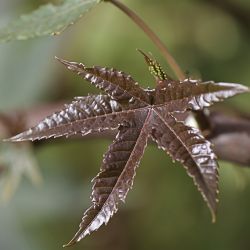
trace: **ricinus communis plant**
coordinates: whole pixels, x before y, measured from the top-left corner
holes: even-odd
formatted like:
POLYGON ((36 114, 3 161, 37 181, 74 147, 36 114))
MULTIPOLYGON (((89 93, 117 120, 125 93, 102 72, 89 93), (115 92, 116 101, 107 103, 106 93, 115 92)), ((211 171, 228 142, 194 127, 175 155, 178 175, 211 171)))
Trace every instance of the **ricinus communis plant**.
POLYGON ((178 119, 178 114, 190 111, 195 111, 197 116, 202 115, 203 110, 214 103, 244 92, 249 92, 248 88, 240 84, 208 81, 186 77, 166 47, 154 32, 132 11, 117 0, 109 0, 116 6, 126 13, 144 31, 160 50, 177 76, 177 80, 173 79, 166 74, 159 63, 151 56, 139 50, 144 57, 150 72, 155 78, 156 85, 154 89, 143 89, 130 75, 116 69, 96 66, 88 67, 81 63, 71 62, 57 58, 65 66, 104 92, 103 94, 78 97, 70 104, 65 105, 65 108, 44 119, 34 127, 7 140, 14 141, 38 140, 52 137, 69 136, 77 134, 84 135, 105 130, 112 130, 119 129, 115 139, 104 156, 100 171, 94 180, 92 196, 92 205, 84 214, 79 230, 70 242, 66 246, 72 245, 79 241, 89 234, 98 229, 101 225, 106 224, 117 210, 119 201, 124 202, 128 192, 132 187, 136 171, 149 139, 151 139, 174 160, 180 162, 193 179, 196 186, 206 202, 211 212, 213 221, 215 221, 218 198, 218 164, 211 143, 204 137, 199 129, 191 127, 178 119))

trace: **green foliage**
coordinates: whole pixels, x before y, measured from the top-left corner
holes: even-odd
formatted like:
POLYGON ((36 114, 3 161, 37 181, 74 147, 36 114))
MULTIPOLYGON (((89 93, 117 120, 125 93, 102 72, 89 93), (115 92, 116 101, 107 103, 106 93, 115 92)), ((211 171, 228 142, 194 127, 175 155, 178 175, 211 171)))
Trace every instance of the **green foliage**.
POLYGON ((31 145, 29 143, 26 143, 17 145, 11 144, 1 144, 0 147, 1 152, 0 159, 0 191, 1 189, 0 196, 0 202, 8 202, 15 192, 18 187, 22 177, 25 176, 29 178, 34 185, 37 185, 41 183, 41 177, 40 172, 35 159, 31 145))
POLYGON ((5 42, 15 40, 24 40, 36 37, 50 35, 58 35, 62 32, 69 26, 73 24, 80 18, 92 7, 101 0, 64 0, 62 4, 58 5, 48 4, 41 7, 30 14, 21 16, 20 18, 12 22, 5 27, 0 30, 0 42, 5 42))

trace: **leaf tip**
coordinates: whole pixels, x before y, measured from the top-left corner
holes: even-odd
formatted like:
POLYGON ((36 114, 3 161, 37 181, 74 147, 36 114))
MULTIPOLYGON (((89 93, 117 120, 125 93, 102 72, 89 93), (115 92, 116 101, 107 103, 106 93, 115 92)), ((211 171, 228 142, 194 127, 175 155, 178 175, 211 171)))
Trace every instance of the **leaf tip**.
POLYGON ((5 138, 7 139, 2 139, 2 142, 11 142, 11 139, 10 141, 11 138, 5 138))
POLYGON ((68 243, 63 245, 63 248, 65 248, 73 246, 76 242, 73 242, 72 241, 68 242, 68 243))
POLYGON ((237 84, 236 89, 237 89, 239 93, 249 93, 250 92, 250 88, 246 86, 241 84, 237 84))
POLYGON ((25 139, 23 139, 20 135, 23 133, 19 134, 15 136, 1 140, 4 142, 18 142, 25 141, 25 139))
POLYGON ((212 224, 216 223, 217 215, 216 217, 217 211, 217 206, 218 201, 216 198, 216 205, 214 206, 212 206, 208 205, 211 213, 212 220, 212 224))
POLYGON ((211 210, 212 218, 212 224, 215 224, 217 219, 216 212, 211 210))
POLYGON ((245 88, 244 92, 249 93, 250 93, 250 88, 246 86, 241 85, 245 88))
POLYGON ((66 66, 69 66, 70 64, 70 62, 66 60, 60 58, 56 56, 55 57, 56 61, 57 60, 61 63, 66 66))
POLYGON ((32 129, 28 129, 30 130, 25 131, 14 136, 3 140, 5 142, 16 142, 31 141, 35 141, 33 140, 38 139, 32 135, 32 131, 33 133, 32 129))
POLYGON ((56 61, 57 60, 65 66, 70 70, 72 71, 79 72, 85 68, 85 66, 84 65, 80 63, 72 62, 62 59, 56 56, 55 57, 56 61))
POLYGON ((63 245, 63 248, 70 247, 81 241, 86 235, 84 236, 82 232, 82 228, 80 228, 76 234, 74 236, 68 243, 63 245))
POLYGON ((148 64, 149 66, 152 61, 152 59, 144 52, 140 49, 137 48, 136 50, 143 55, 144 58, 147 64, 148 64))
POLYGON ((74 245, 79 242, 79 241, 83 238, 79 237, 78 233, 80 232, 77 232, 75 236, 66 244, 63 245, 63 248, 70 247, 74 245))
POLYGON ((247 86, 241 84, 235 83, 231 83, 219 82, 221 83, 217 83, 221 86, 226 87, 230 87, 237 93, 248 93, 250 92, 250 88, 247 86))

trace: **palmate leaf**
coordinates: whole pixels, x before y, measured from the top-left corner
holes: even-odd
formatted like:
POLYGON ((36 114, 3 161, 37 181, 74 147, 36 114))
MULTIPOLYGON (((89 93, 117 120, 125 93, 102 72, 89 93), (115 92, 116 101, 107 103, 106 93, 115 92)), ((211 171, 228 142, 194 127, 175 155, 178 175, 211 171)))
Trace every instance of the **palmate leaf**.
MULTIPOLYGON (((155 89, 142 89, 132 77, 123 72, 113 69, 98 67, 87 67, 82 64, 59 59, 68 69, 78 74, 92 84, 106 93, 105 95, 79 97, 72 103, 60 111, 47 118, 35 127, 10 139, 12 141, 30 140, 68 135, 79 133, 83 135, 105 129, 119 128, 119 132, 115 140, 104 157, 103 164, 100 172, 94 180, 92 199, 93 204, 84 214, 79 230, 67 246, 74 244, 107 222, 117 210, 119 201, 124 201, 128 191, 132 186, 136 168, 143 154, 149 136, 174 159, 183 164, 189 174, 193 179, 211 211, 214 221, 216 212, 218 196, 218 166, 210 142, 204 139, 198 130, 185 125, 174 118, 173 113, 189 110, 199 110, 214 103, 243 92, 249 92, 248 88, 239 84, 204 82, 187 79, 181 82, 167 78, 160 66, 155 60, 146 60, 150 65, 150 72, 155 76, 157 85, 155 89)), ((145 59, 149 58, 144 53, 145 59)))
POLYGON ((68 27, 74 23, 80 18, 91 8, 101 0, 64 0, 60 5, 56 5, 50 4, 44 5, 30 14, 21 16, 20 18, 10 23, 5 27, 0 30, 0 42, 5 42, 15 40, 24 40, 36 37, 48 35, 58 35, 68 27))

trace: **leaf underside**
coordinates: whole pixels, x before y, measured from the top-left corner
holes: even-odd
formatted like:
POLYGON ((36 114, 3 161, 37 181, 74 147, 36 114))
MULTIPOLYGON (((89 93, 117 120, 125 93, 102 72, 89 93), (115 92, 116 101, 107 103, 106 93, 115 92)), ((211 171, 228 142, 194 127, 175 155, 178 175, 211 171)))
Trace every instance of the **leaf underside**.
POLYGON ((118 208, 118 203, 125 200, 127 193, 132 186, 136 170, 146 146, 148 137, 152 138, 158 146, 168 153, 172 159, 180 162, 185 168, 189 176, 193 178, 195 184, 209 207, 214 222, 215 218, 218 198, 218 167, 211 143, 202 136, 200 131, 188 126, 174 118, 174 112, 184 112, 188 110, 200 110, 224 99, 245 92, 249 92, 248 88, 239 84, 225 83, 203 82, 196 80, 187 79, 181 82, 170 79, 163 71, 158 63, 143 53, 150 70, 156 80, 156 89, 142 89, 130 75, 114 69, 99 67, 87 67, 83 64, 58 59, 70 70, 74 72, 104 92, 106 94, 93 96, 79 97, 60 111, 46 118, 37 125, 29 130, 9 139, 11 141, 33 140, 52 137, 67 136, 77 133, 86 134, 103 130, 119 128, 119 132, 104 157, 100 172, 94 180, 92 199, 93 204, 84 214, 79 230, 71 241, 65 246, 69 246, 79 241, 87 235, 98 229, 101 225, 106 224, 118 208))
POLYGON ((59 5, 48 4, 42 6, 36 10, 29 14, 21 16, 20 18, 8 24, 7 26, 0 29, 0 42, 5 42, 15 40, 24 40, 36 37, 50 35, 58 35, 62 32, 69 26, 75 23, 79 19, 91 8, 101 0, 65 0, 59 5))

